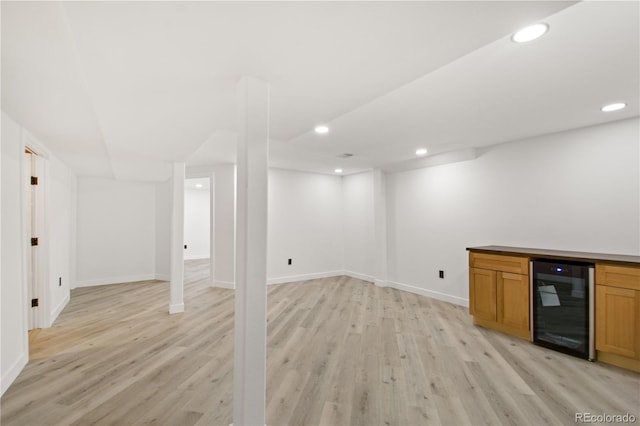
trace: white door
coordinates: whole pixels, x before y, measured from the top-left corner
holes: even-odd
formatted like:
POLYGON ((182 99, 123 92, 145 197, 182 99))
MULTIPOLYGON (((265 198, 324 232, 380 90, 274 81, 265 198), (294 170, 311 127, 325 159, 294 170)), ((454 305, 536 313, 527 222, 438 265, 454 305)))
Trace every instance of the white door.
POLYGON ((39 322, 39 308, 41 301, 39 297, 38 284, 38 264, 39 248, 37 212, 39 200, 37 180, 39 179, 38 174, 38 156, 28 149, 25 149, 25 158, 24 177, 26 184, 27 191, 26 198, 27 207, 26 212, 27 217, 25 218, 28 238, 27 243, 27 280, 29 319, 29 330, 38 328, 39 322))

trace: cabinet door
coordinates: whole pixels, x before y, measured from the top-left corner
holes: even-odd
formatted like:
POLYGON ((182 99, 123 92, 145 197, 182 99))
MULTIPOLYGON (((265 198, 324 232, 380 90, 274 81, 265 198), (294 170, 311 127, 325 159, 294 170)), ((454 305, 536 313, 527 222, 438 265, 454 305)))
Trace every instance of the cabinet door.
POLYGON ((529 281, 527 275, 516 274, 504 272, 497 272, 497 321, 511 327, 523 330, 529 330, 529 281))
POLYGON ((633 358, 640 359, 640 354, 638 350, 640 335, 639 325, 640 317, 640 292, 635 290, 600 285, 596 285, 596 349, 602 351, 633 358))
POLYGON ((472 314, 477 318, 492 321, 496 321, 496 272, 488 270, 474 268, 470 268, 470 305, 472 314))

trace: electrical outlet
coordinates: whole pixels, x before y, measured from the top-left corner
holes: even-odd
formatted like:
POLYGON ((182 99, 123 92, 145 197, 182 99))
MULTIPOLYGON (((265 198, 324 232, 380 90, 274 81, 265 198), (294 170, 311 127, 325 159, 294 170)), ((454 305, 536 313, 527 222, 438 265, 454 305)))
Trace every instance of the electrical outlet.
POLYGON ((288 260, 288 265, 292 265, 292 260, 290 257, 288 260))
POLYGON ((439 270, 439 278, 443 279, 444 277, 444 272, 443 270, 439 270))
POLYGON ((185 249, 187 249, 187 245, 185 243, 184 248, 185 249))

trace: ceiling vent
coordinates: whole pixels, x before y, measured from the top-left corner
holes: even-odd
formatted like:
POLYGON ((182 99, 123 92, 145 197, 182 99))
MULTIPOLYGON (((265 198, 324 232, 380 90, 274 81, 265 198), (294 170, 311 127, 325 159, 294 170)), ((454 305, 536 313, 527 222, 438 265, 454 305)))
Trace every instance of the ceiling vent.
POLYGON ((354 156, 354 154, 350 153, 344 153, 337 156, 339 158, 349 158, 354 156))

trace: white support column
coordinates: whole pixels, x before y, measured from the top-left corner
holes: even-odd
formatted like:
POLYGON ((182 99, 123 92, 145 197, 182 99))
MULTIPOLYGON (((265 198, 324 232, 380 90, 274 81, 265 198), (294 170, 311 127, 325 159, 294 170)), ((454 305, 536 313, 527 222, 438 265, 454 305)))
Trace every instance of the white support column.
POLYGON ((236 228, 235 321, 233 420, 234 426, 265 426, 266 362, 266 300, 267 214, 269 111, 269 84, 254 78, 243 77, 238 84, 236 97, 238 113, 236 228))
POLYGON ((375 274, 375 284, 382 287, 386 286, 388 281, 387 268, 387 228, 386 205, 386 184, 384 172, 378 168, 373 171, 373 191, 374 213, 375 249, 375 263, 376 267, 375 274))
POLYGON ((215 241, 216 234, 215 221, 215 173, 211 172, 209 177, 210 179, 210 188, 209 192, 210 208, 210 233, 209 237, 210 245, 210 285, 211 287, 215 286, 215 241))
POLYGON ((172 189, 171 240, 170 296, 169 314, 184 312, 183 288, 184 286, 184 188, 185 172, 185 163, 174 163, 171 185, 172 189))

